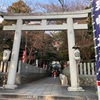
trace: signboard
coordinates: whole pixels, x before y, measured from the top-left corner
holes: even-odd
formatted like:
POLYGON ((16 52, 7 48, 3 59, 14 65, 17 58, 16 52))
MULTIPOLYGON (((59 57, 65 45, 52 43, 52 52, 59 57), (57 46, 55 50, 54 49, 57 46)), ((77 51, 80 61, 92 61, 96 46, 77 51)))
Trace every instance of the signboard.
POLYGON ((95 36, 96 48, 97 56, 96 54, 97 59, 96 64, 96 69, 97 73, 96 71, 97 75, 97 82, 98 92, 98 96, 99 100, 100 100, 100 0, 93 0, 92 3, 93 9, 93 13, 94 17, 93 15, 94 23, 94 28, 95 36))
POLYGON ((96 46, 97 56, 96 54, 97 58, 96 66, 97 72, 97 80, 100 81, 100 0, 93 0, 93 4, 92 2, 93 6, 93 10, 94 18, 94 26, 95 36, 96 42, 96 46))

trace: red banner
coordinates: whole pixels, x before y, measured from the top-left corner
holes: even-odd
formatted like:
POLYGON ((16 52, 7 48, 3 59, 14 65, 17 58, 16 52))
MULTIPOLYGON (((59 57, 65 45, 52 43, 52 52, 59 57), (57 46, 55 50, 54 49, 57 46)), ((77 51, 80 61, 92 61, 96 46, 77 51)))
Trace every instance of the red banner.
POLYGON ((100 81, 99 82, 98 80, 97 85, 100 86, 100 81))
POLYGON ((26 60, 26 54, 27 56, 26 52, 27 53, 25 49, 23 52, 22 60, 23 64, 26 60))

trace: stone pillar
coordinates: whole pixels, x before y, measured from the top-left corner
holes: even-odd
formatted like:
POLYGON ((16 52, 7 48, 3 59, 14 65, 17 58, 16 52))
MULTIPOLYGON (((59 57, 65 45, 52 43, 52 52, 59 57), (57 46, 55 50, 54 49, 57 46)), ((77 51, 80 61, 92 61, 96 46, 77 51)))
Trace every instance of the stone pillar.
POLYGON ((3 61, 1 61, 0 68, 0 72, 2 72, 3 68, 3 61))
POLYGON ((12 89, 14 89, 18 86, 16 85, 15 84, 16 72, 18 60, 19 52, 21 37, 21 32, 22 20, 21 19, 17 19, 17 21, 15 33, 13 47, 12 51, 11 60, 9 71, 8 76, 7 85, 5 85, 5 88, 12 89))
POLYGON ((22 64, 21 60, 19 60, 18 67, 18 73, 22 72, 21 71, 21 62, 22 64))
POLYGON ((38 67, 38 59, 36 59, 36 67, 38 67))
POLYGON ((77 91, 81 89, 78 85, 78 80, 77 69, 76 62, 73 55, 73 51, 72 47, 75 46, 75 40, 74 31, 73 18, 69 17, 67 20, 68 30, 68 48, 69 54, 70 68, 70 77, 71 83, 71 87, 68 87, 68 91, 77 91))

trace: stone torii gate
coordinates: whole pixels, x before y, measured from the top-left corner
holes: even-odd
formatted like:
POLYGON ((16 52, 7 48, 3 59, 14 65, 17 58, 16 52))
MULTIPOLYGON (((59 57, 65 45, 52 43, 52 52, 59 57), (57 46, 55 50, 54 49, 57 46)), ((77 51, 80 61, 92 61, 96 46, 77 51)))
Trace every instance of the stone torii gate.
POLYGON ((8 21, 12 21, 13 20, 17 21, 16 24, 13 24, 8 26, 4 26, 4 30, 15 30, 15 34, 14 39, 12 51, 11 60, 8 76, 7 85, 6 83, 5 88, 12 89, 16 88, 17 85, 15 83, 16 72, 18 59, 19 53, 20 44, 21 38, 21 31, 26 30, 40 30, 51 31, 58 30, 56 31, 62 30, 66 30, 68 34, 68 46, 69 56, 70 66, 71 86, 69 87, 68 88, 69 91, 78 91, 82 90, 82 88, 78 86, 78 80, 77 82, 78 77, 77 72, 76 62, 73 56, 73 51, 72 47, 75 46, 75 40, 74 33, 74 29, 87 29, 87 24, 77 24, 72 21, 75 19, 80 19, 87 18, 88 14, 91 11, 89 10, 82 10, 84 11, 69 12, 55 13, 51 13, 29 14, 9 14, 5 13, 4 16, 4 20, 8 21), (47 22, 49 20, 58 20, 60 19, 67 19, 65 20, 67 21, 60 25, 48 25, 47 22), (41 21, 41 24, 39 25, 32 25, 24 24, 24 21, 41 21))

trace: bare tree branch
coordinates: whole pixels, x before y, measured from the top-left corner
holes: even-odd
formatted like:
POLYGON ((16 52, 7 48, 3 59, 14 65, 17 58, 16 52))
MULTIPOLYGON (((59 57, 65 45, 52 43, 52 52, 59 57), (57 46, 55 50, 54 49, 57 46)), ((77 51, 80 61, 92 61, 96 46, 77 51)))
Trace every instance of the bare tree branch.
POLYGON ((58 0, 62 7, 62 11, 64 12, 65 10, 65 6, 64 2, 65 4, 64 0, 58 0))

